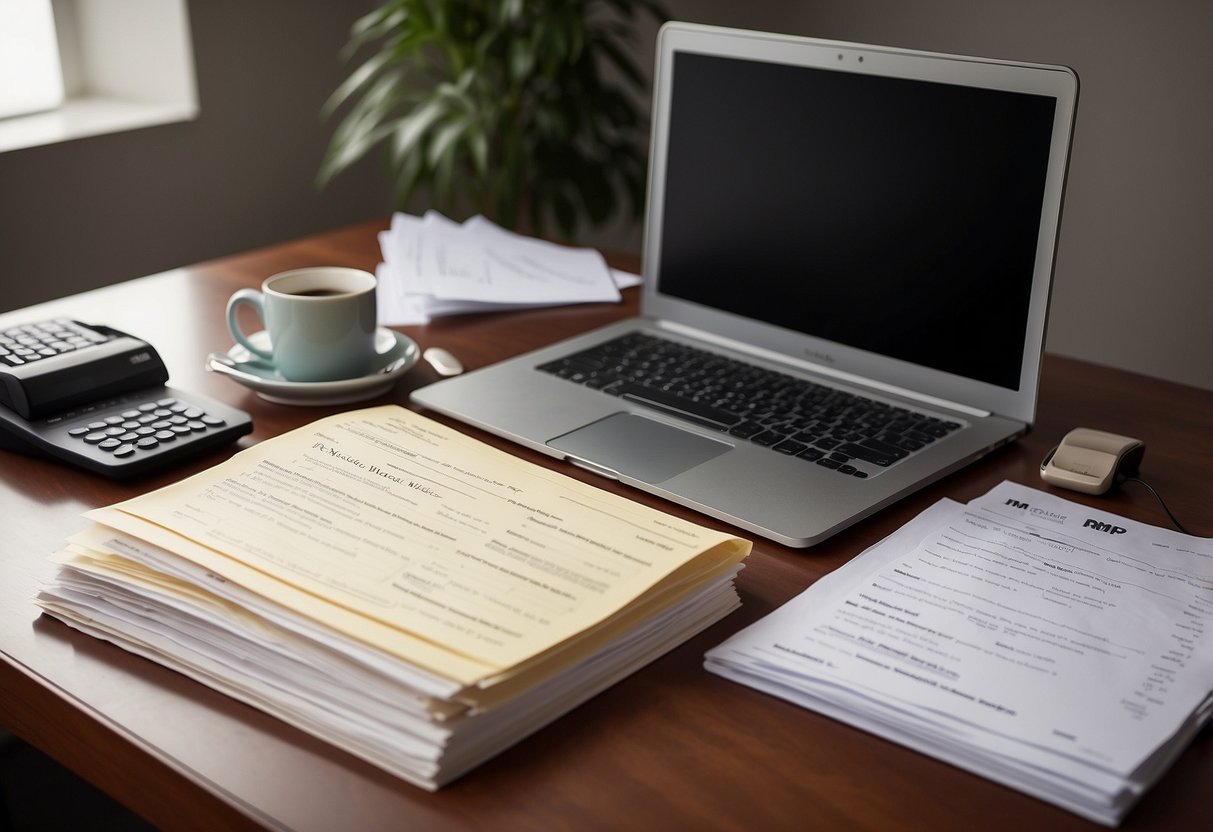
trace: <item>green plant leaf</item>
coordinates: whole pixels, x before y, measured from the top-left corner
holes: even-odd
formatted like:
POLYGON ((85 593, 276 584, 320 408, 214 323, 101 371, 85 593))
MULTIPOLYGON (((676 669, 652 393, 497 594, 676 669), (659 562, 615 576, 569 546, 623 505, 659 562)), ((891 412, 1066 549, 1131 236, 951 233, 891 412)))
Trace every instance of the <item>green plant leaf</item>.
POLYGON ((380 52, 373 56, 355 70, 334 92, 323 106, 322 113, 327 116, 332 114, 340 105, 361 88, 386 65, 393 60, 393 54, 380 52))
POLYGON ((427 160, 429 165, 436 168, 445 155, 455 152, 457 143, 461 135, 465 133, 472 121, 470 117, 465 116, 449 122, 438 128, 428 148, 427 160))
POLYGON ((439 120, 447 111, 445 102, 437 98, 433 98, 420 106, 398 122, 394 131, 391 156, 396 164, 400 164, 419 145, 429 128, 439 120))
POLYGON ((386 150, 399 206, 421 190, 440 208, 477 206, 509 228, 526 221, 532 233, 554 224, 557 233, 569 238, 581 221, 599 225, 620 209, 638 217, 643 209, 647 123, 634 91, 645 88, 644 75, 626 46, 641 15, 665 17, 655 0, 387 0, 353 22, 345 52, 347 62, 360 55, 358 65, 326 101, 323 116, 338 119, 318 177, 323 183, 378 145, 386 150))

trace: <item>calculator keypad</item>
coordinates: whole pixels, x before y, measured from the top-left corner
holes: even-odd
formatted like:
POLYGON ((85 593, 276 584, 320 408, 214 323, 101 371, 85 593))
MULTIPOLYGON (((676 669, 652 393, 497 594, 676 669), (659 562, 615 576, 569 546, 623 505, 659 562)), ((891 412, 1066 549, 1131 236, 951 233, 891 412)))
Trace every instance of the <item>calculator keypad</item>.
POLYGON ((70 320, 57 319, 11 328, 0 332, 0 361, 11 366, 19 366, 107 341, 108 336, 70 320))
POLYGON ((226 423, 225 419, 174 397, 164 397, 153 401, 130 403, 122 412, 70 428, 68 435, 118 458, 125 458, 137 453, 153 451, 165 444, 176 442, 223 427, 226 423))

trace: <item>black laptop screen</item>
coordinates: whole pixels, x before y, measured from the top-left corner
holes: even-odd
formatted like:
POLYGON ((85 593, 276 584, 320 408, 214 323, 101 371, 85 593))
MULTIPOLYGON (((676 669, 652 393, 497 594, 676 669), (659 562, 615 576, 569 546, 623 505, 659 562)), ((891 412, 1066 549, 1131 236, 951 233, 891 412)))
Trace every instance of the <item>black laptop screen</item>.
POLYGON ((1055 105, 1050 97, 677 52, 674 64, 659 271, 661 293, 835 342, 1010 389, 1018 389, 1055 105))

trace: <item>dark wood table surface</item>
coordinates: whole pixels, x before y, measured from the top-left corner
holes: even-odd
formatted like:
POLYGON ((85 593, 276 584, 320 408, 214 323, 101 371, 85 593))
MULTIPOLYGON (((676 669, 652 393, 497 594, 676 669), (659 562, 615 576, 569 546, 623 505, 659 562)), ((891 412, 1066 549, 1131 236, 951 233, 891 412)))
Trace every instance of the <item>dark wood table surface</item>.
MULTIPOLYGON (((1142 471, 1193 534, 1213 535, 1213 393, 1049 354, 1045 360, 1037 425, 1029 436, 807 551, 758 540, 738 583, 743 609, 436 794, 426 793, 222 694, 39 615, 32 598, 54 570, 45 557, 85 524, 81 513, 174 480, 225 458, 230 448, 165 474, 120 484, 37 459, 0 452, 0 723, 164 829, 636 829, 914 829, 953 830, 1094 829, 1098 826, 1040 801, 702 670, 703 652, 788 600, 943 496, 966 501, 1007 479, 1038 487, 1040 458, 1073 426, 1088 426, 1139 437, 1148 444, 1142 471)), ((207 352, 231 345, 223 316, 227 296, 278 271, 310 265, 343 265, 373 270, 380 258, 376 235, 385 219, 109 287, 0 316, 0 327, 60 315, 124 328, 157 346, 170 370, 172 384, 226 401, 252 413, 256 430, 235 447, 262 440, 341 408, 275 405, 202 366, 207 352)), ((456 318, 402 329, 420 344, 446 346, 472 369, 635 312, 638 292, 629 289, 625 302, 456 318)), ((1206 731, 1126 818, 1124 829, 1212 830, 1213 738, 1206 731)), ((1168 521, 1149 492, 1129 486, 1107 497, 1064 496, 1161 526, 1168 521)), ((720 523, 511 445, 513 452, 585 481, 710 525, 720 523)), ((375 402, 407 403, 410 391, 437 378, 421 364, 375 402)))

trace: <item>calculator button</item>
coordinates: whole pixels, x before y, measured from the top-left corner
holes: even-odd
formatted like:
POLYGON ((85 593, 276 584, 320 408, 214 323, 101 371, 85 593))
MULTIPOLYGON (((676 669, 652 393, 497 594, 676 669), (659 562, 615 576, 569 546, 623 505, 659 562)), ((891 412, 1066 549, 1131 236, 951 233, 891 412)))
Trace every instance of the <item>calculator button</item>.
POLYGON ((174 434, 179 435, 186 435, 191 433, 191 428, 186 425, 173 425, 170 429, 174 434))
POLYGON ((115 415, 115 416, 106 417, 104 420, 107 424, 112 425, 116 425, 120 424, 125 420, 120 416, 115 415))
POLYGON ((141 412, 135 409, 129 409, 124 411, 120 415, 125 419, 134 419, 140 416, 141 412))
POLYGON ((117 437, 117 438, 123 442, 133 442, 139 438, 140 434, 132 431, 123 434, 117 437))
POLYGON ((155 416, 163 418, 172 415, 172 412, 166 408, 160 407, 152 411, 155 416))
POLYGON ((145 436, 137 441, 135 444, 138 448, 147 449, 156 448, 159 444, 159 440, 153 436, 145 436))
POLYGON ((168 407, 172 405, 178 403, 176 399, 171 397, 168 397, 157 400, 156 404, 162 407, 168 407))
POLYGON ((83 439, 86 443, 93 444, 97 444, 103 441, 107 438, 106 434, 99 432, 92 432, 85 435, 83 439))
POLYGON ((91 428, 87 426, 81 426, 69 429, 68 434, 73 437, 79 437, 91 432, 91 428))
POLYGON ((166 420, 161 419, 151 423, 150 427, 157 430, 163 430, 169 428, 172 424, 166 420))
POLYGON ((221 426, 225 424, 225 420, 217 416, 205 414, 201 417, 201 421, 208 426, 221 426))
POLYGON ((113 450, 113 455, 116 457, 125 457, 130 455, 135 452, 136 448, 135 445, 129 444, 123 444, 113 450))
POLYGON ((155 438, 163 442, 166 441, 171 441, 176 439, 177 435, 170 430, 162 430, 155 432, 155 438))
POLYGON ((141 424, 140 422, 132 419, 121 422, 121 427, 131 430, 138 428, 141 424))
POLYGON ((148 413, 157 409, 157 405, 152 402, 148 402, 150 403, 145 403, 138 406, 138 410, 144 413, 148 413))
POLYGON ((97 447, 102 450, 110 451, 120 447, 123 443, 118 438, 112 437, 106 439, 98 444, 97 447))
POLYGON ((117 426, 106 428, 103 432, 108 436, 119 436, 124 434, 127 432, 124 428, 117 426))
POLYGON ((144 426, 136 429, 133 432, 139 436, 149 436, 154 435, 155 431, 153 428, 148 427, 144 426))
POLYGON ((188 419, 197 419, 204 415, 204 411, 198 408, 194 407, 183 411, 183 415, 188 419))
POLYGON ((176 414, 180 414, 189 409, 187 405, 183 403, 179 402, 175 402, 175 403, 167 407, 170 411, 176 414))
POLYGON ((109 426, 105 422, 101 421, 95 421, 88 424, 88 428, 91 430, 101 430, 109 426))
POLYGON ((192 419, 187 422, 188 427, 195 431, 202 431, 207 429, 207 425, 201 421, 196 419, 192 419))

